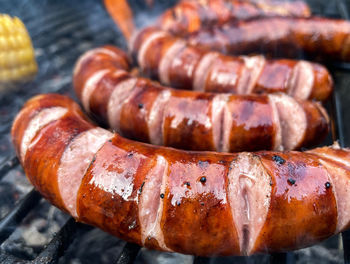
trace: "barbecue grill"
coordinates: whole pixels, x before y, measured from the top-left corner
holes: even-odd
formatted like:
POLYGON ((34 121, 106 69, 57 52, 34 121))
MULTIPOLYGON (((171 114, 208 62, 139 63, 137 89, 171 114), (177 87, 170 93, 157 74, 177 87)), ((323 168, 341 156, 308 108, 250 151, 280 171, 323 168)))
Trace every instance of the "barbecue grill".
MULTIPOLYGON (((39 74, 35 80, 20 87, 16 90, 6 92, 0 95, 0 245, 0 263, 84 263, 109 262, 120 263, 152 263, 156 261, 168 263, 305 263, 313 259, 301 260, 302 251, 246 257, 204 258, 171 253, 165 253, 146 250, 137 245, 126 243, 91 227, 78 223, 43 200, 40 194, 31 187, 24 179, 23 171, 20 167, 11 145, 9 133, 13 118, 26 100, 36 94, 56 92, 69 95, 74 98, 71 76, 75 61, 86 50, 105 44, 112 44, 126 49, 126 43, 121 33, 107 14, 101 0, 77 1, 29 1, 14 0, 0 2, 0 12, 20 17, 26 25, 32 38, 39 67, 39 74), (46 224, 41 224, 42 228, 51 230, 42 243, 31 247, 18 243, 18 237, 25 233, 34 240, 39 238, 24 229, 30 231, 37 214, 44 215, 48 220, 46 224), (108 245, 113 245, 113 252, 102 247, 99 251, 92 248, 91 243, 83 243, 97 231, 104 241, 109 240, 108 245), (78 258, 76 252, 83 252, 78 258), (56 228, 52 227, 54 221, 56 228), (106 257, 103 261, 101 255, 106 257)), ((328 145, 337 140, 341 146, 350 146, 350 137, 346 137, 350 131, 350 114, 345 113, 350 98, 345 90, 350 83, 350 64, 338 63, 327 65, 335 80, 335 92, 326 104, 332 121, 332 133, 322 145, 328 145)), ((176 1, 155 1, 152 8, 147 6, 145 1, 129 1, 133 10, 137 26, 144 26, 154 20, 157 15, 176 1)), ((309 0, 314 14, 337 18, 349 19, 348 9, 350 5, 350 1, 340 0, 335 1, 309 0)), ((325 242, 321 252, 325 252, 331 248, 337 252, 338 258, 329 259, 319 253, 319 258, 338 263, 343 253, 345 263, 350 263, 350 230, 325 242)))

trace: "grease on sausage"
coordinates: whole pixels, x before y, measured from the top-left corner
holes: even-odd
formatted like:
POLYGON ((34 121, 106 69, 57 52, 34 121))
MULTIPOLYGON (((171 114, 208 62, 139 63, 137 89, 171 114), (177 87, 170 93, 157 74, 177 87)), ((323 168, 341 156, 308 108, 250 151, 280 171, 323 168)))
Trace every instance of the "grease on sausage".
POLYGON ((349 227, 350 217, 348 211, 350 194, 346 189, 349 184, 350 150, 333 147, 326 147, 304 152, 271 152, 267 151, 252 153, 245 152, 232 154, 205 152, 190 152, 138 143, 96 127, 86 119, 73 101, 61 95, 46 94, 31 99, 15 119, 12 129, 12 136, 15 147, 19 151, 24 133, 33 119, 43 111, 51 111, 57 118, 48 123, 43 122, 31 133, 36 134, 29 143, 26 154, 21 160, 26 174, 34 186, 55 205, 68 212, 79 221, 94 225, 127 241, 136 243, 149 248, 204 256, 219 255, 249 255, 261 252, 277 252, 309 246, 349 227), (57 106, 66 109, 66 115, 57 114, 57 106), (79 173, 69 173, 76 164, 80 166, 79 173), (74 157, 75 165, 70 161, 72 152, 81 154, 74 157), (80 144, 89 138, 93 144, 80 144), (70 180, 72 184, 59 185, 70 180), (70 192, 71 200, 65 195, 70 192))
MULTIPOLYGON (((137 61, 144 75, 159 79, 163 84, 183 89, 191 89, 200 91, 241 94, 262 93, 271 93, 284 92, 298 99, 309 99, 326 100, 331 94, 333 87, 332 77, 326 68, 322 65, 301 60, 290 60, 284 59, 268 60, 261 56, 242 56, 238 57, 226 56, 217 52, 206 50, 195 45, 191 45, 187 42, 164 32, 155 27, 148 27, 137 33, 130 47, 133 55, 137 61)), ((203 44, 200 37, 202 33, 198 34, 199 46, 203 44)), ((211 44, 216 41, 210 39, 211 44)), ((218 42, 224 38, 218 38, 218 42)))
POLYGON ((299 148, 303 146, 308 146, 322 140, 328 131, 328 117, 325 111, 319 111, 320 106, 315 102, 306 103, 283 94, 269 95, 237 95, 208 93, 195 91, 183 91, 161 86, 148 79, 135 77, 128 72, 128 68, 123 68, 118 65, 128 65, 123 56, 117 56, 121 51, 113 47, 96 48, 95 52, 90 51, 81 57, 76 66, 74 77, 74 86, 77 94, 88 112, 108 123, 114 130, 130 138, 157 144, 195 150, 213 150, 229 152, 248 150, 271 149, 278 150, 299 148), (288 114, 286 109, 291 103, 294 114, 291 118, 288 114), (115 50, 119 51, 112 56, 106 54, 115 50), (276 104, 272 98, 278 98, 280 103, 276 104), (114 63, 114 60, 125 60, 121 62, 114 63), (104 48, 109 52, 99 52, 104 48), (312 111, 313 115, 307 115, 308 111, 312 111))

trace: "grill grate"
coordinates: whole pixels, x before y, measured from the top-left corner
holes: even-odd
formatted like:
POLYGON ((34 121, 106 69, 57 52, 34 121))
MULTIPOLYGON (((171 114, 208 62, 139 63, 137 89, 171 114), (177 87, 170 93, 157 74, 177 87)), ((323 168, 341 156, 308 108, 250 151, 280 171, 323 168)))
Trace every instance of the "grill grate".
MULTIPOLYGON (((34 45, 37 49, 37 58, 40 68, 40 74, 34 82, 26 85, 12 95, 15 101, 14 106, 11 111, 7 110, 5 98, 0 98, 0 117, 5 113, 5 120, 11 120, 18 111, 23 102, 35 94, 45 92, 58 92, 74 96, 71 91, 71 77, 72 67, 78 56, 87 49, 104 44, 109 43, 125 48, 125 43, 123 39, 114 37, 121 35, 119 31, 115 32, 115 27, 113 23, 107 16, 100 2, 90 1, 85 1, 79 5, 71 3, 67 0, 58 2, 48 1, 42 6, 24 1, 19 4, 15 1, 4 4, 4 12, 20 16, 26 23, 33 39, 34 45), (26 14, 22 17, 20 11, 26 9, 34 12, 21 12, 26 14), (12 12, 16 5, 18 14, 12 12), (49 10, 57 10, 51 14, 49 10), (32 89, 36 85, 38 89, 32 89)), ((1 251, 0 258, 0 263, 57 263, 78 233, 82 235, 93 228, 76 222, 73 218, 69 218, 60 230, 34 260, 24 260, 1 251)), ((15 206, 0 222, 0 244, 7 240, 27 215, 42 200, 40 194, 33 189, 15 205, 15 206)), ((340 97, 337 90, 328 103, 328 107, 332 121, 332 140, 338 140, 339 144, 343 147, 345 143, 340 97)), ((138 245, 126 243, 121 252, 115 259, 116 263, 121 264, 134 263, 137 256, 141 249, 138 245)), ((19 167, 19 162, 10 147, 9 152, 4 158, 0 156, 0 180, 8 173, 19 167)), ((269 256, 269 263, 295 263, 294 252, 274 254, 269 256)), ((350 263, 350 231, 342 232, 342 239, 345 263, 350 263)), ((0 125, 0 132, 6 135, 0 139, 0 145, 5 141, 5 152, 9 145, 9 138, 8 133, 12 122, 0 125)), ((348 19, 349 15, 344 0, 337 0, 338 15, 333 13, 328 16, 339 16, 348 19)), ((143 15, 137 20, 141 23, 143 18, 149 20, 159 11, 170 5, 168 1, 160 1, 157 9, 152 11, 149 18, 143 15)), ((339 63, 329 66, 332 71, 343 71, 350 76, 350 64, 339 63)), ((199 264, 212 263, 212 258, 195 257, 192 263, 199 264)), ((249 263, 250 258, 239 257, 229 259, 237 263, 249 263)), ((140 2, 134 3, 136 13, 145 8, 140 2)), ((319 6, 318 13, 325 14, 325 9, 319 6)), ((340 89, 341 83, 336 83, 336 90, 340 89)))

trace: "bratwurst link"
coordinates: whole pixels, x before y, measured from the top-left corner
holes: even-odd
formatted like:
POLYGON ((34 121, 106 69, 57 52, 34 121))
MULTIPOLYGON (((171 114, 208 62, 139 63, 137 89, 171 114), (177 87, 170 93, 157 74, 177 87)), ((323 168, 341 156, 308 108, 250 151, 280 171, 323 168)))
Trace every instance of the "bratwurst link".
POLYGON ((350 150, 333 147, 320 148, 305 152, 272 152, 266 151, 253 153, 245 152, 233 154, 208 152, 191 152, 133 142, 94 125, 87 120, 76 103, 63 95, 47 94, 29 100, 16 118, 12 128, 12 135, 17 154, 31 183, 53 204, 70 214, 78 221, 94 225, 124 240, 154 249, 206 256, 215 255, 248 255, 260 252, 270 252, 291 250, 311 245, 349 228, 350 213, 350 150))
POLYGON ((214 50, 229 54, 236 54, 265 53, 273 56, 294 58, 302 55, 317 59, 329 61, 345 61, 350 62, 350 22, 345 20, 340 20, 314 17, 308 18, 275 17, 271 18, 263 18, 224 24, 220 26, 213 26, 208 29, 203 29, 188 36, 189 43, 193 45, 202 47, 210 50, 214 50))
POLYGON ((208 51, 189 44, 185 41, 155 27, 148 27, 136 34, 131 42, 130 47, 134 58, 137 62, 143 73, 150 77, 159 79, 163 84, 178 88, 212 92, 224 92, 238 94, 269 93, 284 92, 298 99, 314 99, 323 101, 329 97, 333 88, 333 82, 330 74, 323 65, 300 60, 289 60, 285 59, 275 60, 267 60, 262 56, 244 56, 236 57, 223 55, 217 52, 208 51))
POLYGON ((177 90, 161 86, 148 79, 135 77, 129 73, 128 61, 125 53, 115 47, 108 46, 92 50, 84 54, 78 61, 74 71, 74 85, 76 93, 82 102, 85 110, 106 123, 118 132, 130 138, 154 144, 194 150, 213 150, 223 152, 232 152, 268 149, 277 150, 289 150, 307 146, 311 146, 322 141, 328 132, 328 118, 327 114, 320 104, 315 102, 296 100, 284 94, 256 95, 242 95, 220 94, 177 90))
POLYGON ((254 0, 250 1, 238 0, 207 0, 203 1, 191 0, 182 0, 173 7, 168 9, 160 18, 157 24, 165 30, 177 35, 185 35, 191 32, 197 31, 203 28, 213 25, 222 24, 231 21, 242 20, 246 20, 259 17, 278 16, 308 17, 312 14, 307 4, 301 1, 288 2, 284 1, 268 1, 254 0))

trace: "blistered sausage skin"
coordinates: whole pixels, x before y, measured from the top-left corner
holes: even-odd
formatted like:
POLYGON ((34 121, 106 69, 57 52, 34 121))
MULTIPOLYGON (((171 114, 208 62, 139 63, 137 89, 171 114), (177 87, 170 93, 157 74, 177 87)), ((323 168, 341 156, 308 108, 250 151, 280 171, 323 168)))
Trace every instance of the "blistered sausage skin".
POLYGON ((73 77, 75 90, 86 111, 107 124, 116 131, 130 138, 154 144, 193 150, 210 150, 224 152, 248 151, 265 149, 278 150, 289 150, 311 145, 322 140, 328 132, 328 116, 319 103, 297 100, 284 94, 256 95, 241 95, 219 94, 191 91, 183 91, 161 86, 148 79, 132 76, 128 71, 128 63, 125 56, 119 56, 120 50, 110 46, 92 50, 83 55, 76 64, 73 77))
POLYGON ((242 20, 246 20, 258 17, 275 16, 282 16, 305 17, 310 16, 311 12, 307 4, 301 1, 290 2, 280 1, 252 1, 230 0, 208 0, 204 1, 188 0, 181 1, 173 7, 168 9, 159 19, 157 23, 165 30, 177 35, 184 35, 215 24, 222 24, 229 21, 242 20))
POLYGON ((29 181, 53 204, 72 215, 76 220, 96 226, 122 239, 153 249, 205 256, 218 255, 249 255, 257 253, 286 251, 309 246, 350 227, 350 191, 350 149, 340 149, 336 146, 320 148, 304 152, 272 152, 266 151, 253 153, 245 152, 232 154, 208 152, 192 152, 134 142, 95 126, 86 119, 73 101, 61 95, 48 94, 38 96, 27 102, 15 120, 11 132, 14 145, 29 181))
POLYGON ((217 52, 208 51, 194 45, 190 45, 185 41, 155 27, 148 27, 135 34, 131 42, 130 47, 133 57, 138 63, 144 75, 160 80, 161 84, 183 89, 191 89, 200 91, 241 94, 284 92, 298 99, 314 99, 323 101, 329 97, 333 88, 332 77, 326 68, 322 65, 301 60, 289 60, 285 59, 275 60, 268 60, 261 56, 246 56, 236 57, 223 55, 217 52))
POLYGON ((189 35, 188 40, 193 45, 202 47, 210 50, 214 50, 229 54, 238 54, 263 53, 279 57, 300 57, 300 55, 319 60, 332 61, 350 61, 350 22, 343 20, 331 19, 314 17, 307 18, 274 17, 272 18, 265 18, 255 19, 233 23, 228 23, 221 26, 214 26, 209 29, 204 29, 189 35))

